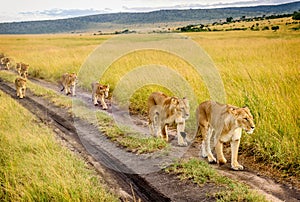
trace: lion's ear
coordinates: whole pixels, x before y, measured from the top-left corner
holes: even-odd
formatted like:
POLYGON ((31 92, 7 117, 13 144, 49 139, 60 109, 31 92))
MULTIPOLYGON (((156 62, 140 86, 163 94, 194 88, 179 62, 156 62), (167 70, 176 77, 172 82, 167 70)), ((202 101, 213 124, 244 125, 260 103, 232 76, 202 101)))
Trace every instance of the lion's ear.
POLYGON ((110 88, 110 86, 111 85, 107 84, 107 88, 110 88))
POLYGON ((171 103, 175 105, 179 104, 178 103, 178 100, 176 98, 172 97, 171 99, 171 103))
POLYGON ((231 114, 236 117, 238 113, 236 108, 229 106, 228 105, 227 111, 231 114))

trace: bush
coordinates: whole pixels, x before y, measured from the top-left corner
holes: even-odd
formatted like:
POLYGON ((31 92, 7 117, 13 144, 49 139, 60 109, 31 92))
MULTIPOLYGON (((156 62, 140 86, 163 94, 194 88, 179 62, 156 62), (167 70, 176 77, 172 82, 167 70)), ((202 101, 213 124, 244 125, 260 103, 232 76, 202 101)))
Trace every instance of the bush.
POLYGON ((300 12, 295 12, 292 17, 293 20, 300 20, 300 12))
POLYGON ((277 31, 279 28, 279 26, 272 26, 272 28, 270 28, 274 31, 277 31))
POLYGON ((269 27, 267 26, 265 26, 261 29, 264 30, 269 30, 269 27))

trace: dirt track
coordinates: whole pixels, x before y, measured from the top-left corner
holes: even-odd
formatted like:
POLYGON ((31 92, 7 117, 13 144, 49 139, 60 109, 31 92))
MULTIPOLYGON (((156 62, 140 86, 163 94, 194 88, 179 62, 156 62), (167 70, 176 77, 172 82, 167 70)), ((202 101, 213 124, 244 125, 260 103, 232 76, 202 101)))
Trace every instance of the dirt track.
MULTIPOLYGON (((96 127, 77 118, 73 119, 68 112, 52 105, 47 100, 34 96, 29 92, 26 98, 18 101, 25 107, 35 114, 45 123, 52 127, 61 139, 73 150, 81 154, 99 173, 106 180, 110 187, 121 194, 125 192, 131 195, 131 189, 133 189, 136 195, 144 201, 215 201, 215 198, 207 198, 207 193, 213 192, 214 187, 210 185, 199 187, 192 183, 180 181, 175 176, 169 175, 161 171, 159 163, 163 157, 156 157, 145 155, 136 155, 125 151, 109 141, 104 135, 100 134, 96 127)), ((273 179, 260 176, 246 167, 246 171, 232 171, 226 166, 220 167, 213 165, 220 173, 237 180, 242 181, 266 196, 271 201, 300 201, 300 194, 299 190, 275 182, 273 179)), ((197 156, 199 152, 199 145, 195 144, 186 151, 185 148, 177 148, 174 145, 174 154, 184 152, 186 157, 197 156)), ((16 99, 15 92, 13 85, 0 81, 0 89, 9 94, 16 99)), ((79 89, 77 92, 77 99, 90 103, 90 97, 89 93, 79 89)), ((35 83, 57 91, 58 87, 50 83, 44 81, 34 80, 35 83)), ((143 122, 139 121, 142 123, 135 126, 145 130, 143 122)), ((114 106, 110 106, 116 112, 118 109, 114 106)), ((167 158, 172 159, 172 157, 167 158)))

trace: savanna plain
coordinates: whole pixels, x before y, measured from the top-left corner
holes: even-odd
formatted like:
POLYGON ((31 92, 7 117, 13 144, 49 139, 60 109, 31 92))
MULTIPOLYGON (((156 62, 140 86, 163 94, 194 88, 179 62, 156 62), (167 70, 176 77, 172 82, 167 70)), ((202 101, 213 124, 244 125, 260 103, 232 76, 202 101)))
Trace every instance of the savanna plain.
MULTIPOLYGON (((180 33, 183 37, 188 37, 194 41, 204 50, 214 63, 221 76, 226 94, 226 102, 238 106, 248 106, 253 114, 256 127, 255 132, 251 135, 243 134, 240 147, 240 154, 263 166, 271 168, 283 178, 293 178, 299 181, 300 173, 300 141, 300 115, 299 111, 300 99, 299 91, 300 87, 300 32, 287 29, 283 27, 276 31, 269 30, 261 31, 227 31, 192 33, 180 33)), ((107 201, 118 200, 112 195, 107 193, 95 175, 84 164, 65 149, 59 147, 51 134, 50 130, 36 122, 34 116, 21 107, 18 103, 0 91, 1 107, 0 124, 0 170, 1 184, 5 184, 6 189, 1 189, 0 198, 11 200, 25 199, 30 201, 48 199, 55 196, 54 200, 74 200, 92 201, 99 198, 107 201), (39 174, 45 176, 45 181, 39 181, 39 174), (51 164, 43 163, 51 160, 51 164)), ((107 35, 77 34, 47 35, 0 35, 0 51, 13 59, 12 66, 17 62, 23 62, 30 65, 29 72, 30 76, 56 83, 64 72, 79 72, 84 62, 97 47, 114 36, 107 35)), ((178 72, 192 87, 197 99, 197 104, 210 98, 209 93, 201 77, 195 71, 188 62, 169 53, 155 50, 140 50, 121 57, 114 61, 100 82, 109 83, 113 90, 122 76, 136 67, 151 64, 157 64, 166 66, 178 72)), ((134 113, 146 116, 146 106, 147 98, 151 92, 159 90, 171 94, 165 87, 154 85, 148 85, 134 92, 131 98, 130 110, 134 113)), ((200 163, 194 159, 190 161, 184 160, 180 167, 177 162, 171 172, 181 172, 189 162, 197 170, 200 163)), ((80 77, 79 85, 83 88, 90 89, 89 85, 85 83, 84 78, 80 77)), ((187 131, 195 130, 195 123, 188 122, 187 131)), ((191 111, 192 117, 195 112, 191 111)), ((193 110, 197 107, 191 106, 193 110)))

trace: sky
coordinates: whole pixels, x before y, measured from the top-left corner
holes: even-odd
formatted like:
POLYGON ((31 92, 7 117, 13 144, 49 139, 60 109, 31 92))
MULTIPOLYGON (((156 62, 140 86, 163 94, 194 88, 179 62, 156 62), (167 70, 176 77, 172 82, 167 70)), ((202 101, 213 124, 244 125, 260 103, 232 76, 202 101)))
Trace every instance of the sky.
POLYGON ((106 13, 129 12, 146 12, 164 9, 187 9, 208 8, 212 8, 240 6, 272 5, 300 1, 298 0, 109 0, 107 1, 99 0, 29 0, 1 0, 0 13, 0 22, 17 22, 21 21, 44 20, 58 19, 81 16, 106 13))

